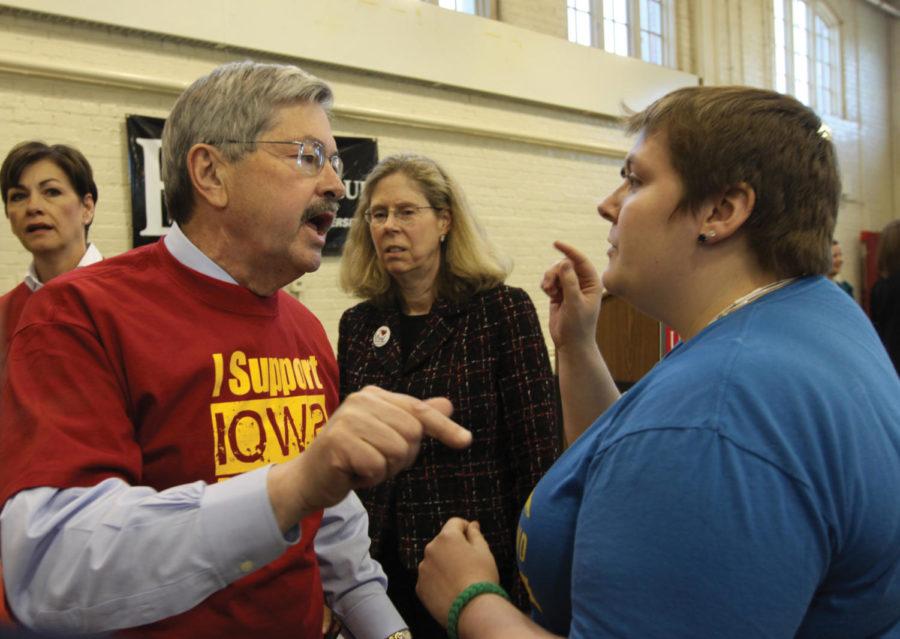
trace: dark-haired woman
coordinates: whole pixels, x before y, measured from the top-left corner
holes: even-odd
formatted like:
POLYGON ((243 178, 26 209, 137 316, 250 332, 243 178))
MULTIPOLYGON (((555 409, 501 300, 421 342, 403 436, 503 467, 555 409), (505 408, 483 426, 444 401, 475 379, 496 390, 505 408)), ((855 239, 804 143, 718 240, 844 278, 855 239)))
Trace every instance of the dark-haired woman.
POLYGON ((0 299, 0 327, 3 341, 0 351, 5 352, 26 302, 31 294, 55 277, 76 268, 100 261, 102 257, 97 249, 87 241, 89 227, 93 220, 98 194, 90 164, 78 150, 66 145, 49 145, 32 140, 15 146, 6 157, 0 169, 0 190, 11 229, 24 248, 32 254, 33 260, 23 281, 0 299))

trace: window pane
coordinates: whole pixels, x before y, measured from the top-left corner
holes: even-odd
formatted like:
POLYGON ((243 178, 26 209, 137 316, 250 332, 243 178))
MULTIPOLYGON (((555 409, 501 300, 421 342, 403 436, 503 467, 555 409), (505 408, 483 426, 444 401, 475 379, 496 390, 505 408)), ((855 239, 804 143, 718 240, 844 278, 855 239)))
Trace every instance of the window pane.
POLYGON ((639 17, 639 24, 642 29, 647 29, 649 24, 648 0, 640 0, 639 17))
POLYGON ((439 6, 445 8, 473 15, 476 15, 476 0, 439 0, 439 6))
POLYGON ((629 56, 628 37, 628 30, 627 25, 619 24, 615 24, 615 48, 614 52, 619 55, 625 56, 629 56))
POLYGON ((792 13, 795 29, 800 28, 806 31, 807 25, 807 8, 806 3, 802 0, 793 0, 792 13))
POLYGON ((609 52, 615 53, 615 43, 614 24, 612 21, 604 19, 604 49, 609 52))
POLYGON ((816 83, 816 90, 817 102, 816 107, 821 114, 829 114, 833 112, 832 110, 830 84, 830 68, 826 65, 817 64, 816 83))
POLYGON ((783 0, 773 0, 774 18, 775 54, 775 86, 776 90, 783 93, 787 91, 787 81, 785 25, 783 0))
POLYGON ((592 45, 591 14, 589 8, 589 0, 567 0, 567 11, 568 39, 572 42, 574 42, 588 46, 592 45), (586 10, 581 10, 582 6, 586 10))
POLYGON ((591 29, 591 17, 589 13, 578 11, 577 14, 577 43, 589 46, 592 44, 591 29))
POLYGON ((641 56, 643 60, 656 64, 662 64, 662 40, 660 36, 656 34, 652 34, 642 30, 641 35, 641 56))
POLYGON ((794 93, 798 100, 808 105, 810 96, 809 93, 809 59, 801 54, 797 53, 795 48, 795 54, 793 59, 794 65, 793 71, 794 73, 794 93))
POLYGON ((662 34, 661 19, 662 8, 661 7, 661 2, 652 0, 649 3, 649 14, 650 12, 649 30, 658 34, 662 34))
POLYGON ((795 26, 793 32, 793 49, 795 53, 805 55, 808 50, 807 33, 805 29, 798 27, 795 22, 795 26))
POLYGON ((628 23, 627 0, 604 0, 603 5, 604 12, 603 17, 604 49, 610 52, 625 56, 629 55, 629 36, 628 23))

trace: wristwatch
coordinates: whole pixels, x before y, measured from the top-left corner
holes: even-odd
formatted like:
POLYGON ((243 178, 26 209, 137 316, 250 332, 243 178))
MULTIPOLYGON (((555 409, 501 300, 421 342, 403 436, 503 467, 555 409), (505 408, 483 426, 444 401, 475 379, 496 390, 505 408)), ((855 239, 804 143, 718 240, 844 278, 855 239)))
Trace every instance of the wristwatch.
POLYGON ((409 629, 403 628, 405 629, 400 630, 389 635, 386 639, 412 639, 413 635, 409 629))

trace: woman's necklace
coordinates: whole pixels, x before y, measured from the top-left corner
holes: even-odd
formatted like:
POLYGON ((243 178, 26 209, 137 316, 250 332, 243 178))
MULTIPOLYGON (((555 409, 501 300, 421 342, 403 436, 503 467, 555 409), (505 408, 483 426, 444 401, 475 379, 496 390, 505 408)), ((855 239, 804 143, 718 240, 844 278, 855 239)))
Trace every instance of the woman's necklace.
POLYGON ((733 302, 717 314, 707 325, 711 324, 768 294, 786 286, 798 279, 797 277, 793 277, 784 279, 762 286, 739 298, 733 302))

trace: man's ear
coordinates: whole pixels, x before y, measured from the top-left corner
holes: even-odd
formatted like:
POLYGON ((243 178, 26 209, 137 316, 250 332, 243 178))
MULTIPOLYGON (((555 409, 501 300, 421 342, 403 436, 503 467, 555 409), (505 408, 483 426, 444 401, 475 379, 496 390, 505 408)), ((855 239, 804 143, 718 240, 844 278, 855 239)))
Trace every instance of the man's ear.
POLYGON ((717 195, 710 198, 702 209, 703 213, 700 226, 700 233, 706 237, 705 242, 712 243, 722 240, 731 236, 739 230, 753 212, 756 197, 754 188, 747 182, 741 182, 729 187, 717 195))
POLYGON ((228 201, 227 187, 223 177, 226 164, 219 150, 211 145, 199 143, 192 146, 187 153, 186 165, 196 196, 204 200, 211 206, 218 209, 226 208, 228 201))

